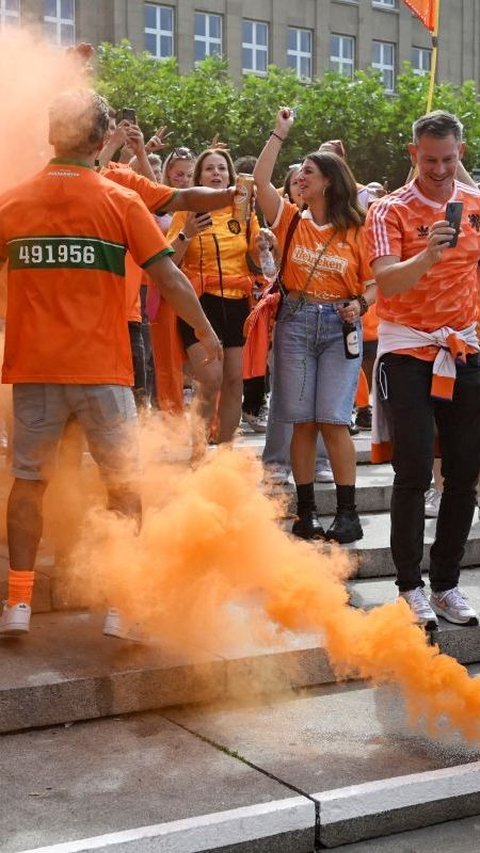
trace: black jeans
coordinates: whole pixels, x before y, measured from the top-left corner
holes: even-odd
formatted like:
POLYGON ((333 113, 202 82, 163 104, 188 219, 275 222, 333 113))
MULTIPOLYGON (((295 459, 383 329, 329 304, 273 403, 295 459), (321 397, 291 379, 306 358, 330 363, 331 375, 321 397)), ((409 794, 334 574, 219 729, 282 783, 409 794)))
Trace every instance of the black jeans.
POLYGON ((258 416, 261 409, 265 404, 266 376, 254 377, 249 379, 245 379, 243 383, 243 395, 242 410, 248 414, 258 416))
POLYGON ((452 402, 431 398, 432 363, 406 355, 388 354, 382 357, 387 383, 387 410, 393 434, 394 446, 392 463, 395 473, 391 506, 391 550, 397 573, 399 591, 405 591, 423 585, 420 572, 424 537, 424 492, 430 487, 434 454, 434 423, 437 425, 442 460, 441 469, 444 480, 444 489, 437 523, 435 540, 430 551, 430 581, 433 592, 441 592, 456 586, 475 507, 475 488, 480 469, 480 354, 467 356, 467 365, 459 364, 452 402))

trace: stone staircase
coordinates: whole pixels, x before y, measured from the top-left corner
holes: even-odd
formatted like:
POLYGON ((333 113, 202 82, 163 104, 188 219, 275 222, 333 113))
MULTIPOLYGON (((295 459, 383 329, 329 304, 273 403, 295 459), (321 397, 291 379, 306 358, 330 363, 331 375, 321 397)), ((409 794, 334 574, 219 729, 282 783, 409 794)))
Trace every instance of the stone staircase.
MULTIPOLYGON (((77 609, 65 609, 61 579, 50 549, 46 545, 40 552, 31 632, 28 638, 1 641, 2 676, 0 682, 0 731, 3 735, 48 726, 170 709, 188 705, 245 701, 246 697, 257 702, 268 702, 269 685, 294 688, 326 690, 325 696, 337 696, 339 702, 345 685, 337 685, 325 651, 312 636, 298 635, 271 648, 244 648, 232 655, 198 652, 185 658, 160 646, 141 647, 121 641, 105 641, 101 635, 102 616, 77 609)), ((392 476, 391 466, 369 466, 369 433, 355 438, 358 464, 357 502, 364 530, 364 540, 349 547, 357 559, 358 573, 349 583, 352 606, 368 609, 396 599, 389 542, 389 506, 392 476)), ((431 636, 441 649, 466 665, 480 662, 480 628, 462 628, 441 621, 441 627, 431 636)), ((461 582, 474 607, 480 611, 480 523, 477 513, 468 542, 461 582)), ((334 847, 359 838, 390 833, 397 824, 383 814, 373 828, 362 820, 362 810, 359 806, 350 832, 344 821, 341 833, 323 836, 325 846, 334 847)), ((404 810, 399 825, 401 829, 442 821, 442 805, 426 811, 413 802, 404 810)), ((327 526, 335 509, 334 485, 316 485, 318 506, 327 526)), ((448 813, 450 818, 480 813, 480 797, 458 797, 448 813)), ((245 434, 238 438, 238 448, 261 453, 263 437, 245 434)), ((6 547, 0 547, 0 591, 4 594, 8 564, 6 547)), ((427 568, 428 551, 434 535, 435 520, 427 520, 424 562, 427 568)), ((462 760, 473 761, 474 753, 462 753, 462 760)), ((396 813, 395 798, 392 794, 390 817, 396 813)), ((280 848, 311 852, 306 846, 280 848)), ((286 487, 293 505, 293 485, 286 487)), ((255 849, 234 846, 240 851, 255 849)), ((263 850, 278 850, 267 845, 263 850)), ((341 802, 343 795, 335 791, 341 802)))

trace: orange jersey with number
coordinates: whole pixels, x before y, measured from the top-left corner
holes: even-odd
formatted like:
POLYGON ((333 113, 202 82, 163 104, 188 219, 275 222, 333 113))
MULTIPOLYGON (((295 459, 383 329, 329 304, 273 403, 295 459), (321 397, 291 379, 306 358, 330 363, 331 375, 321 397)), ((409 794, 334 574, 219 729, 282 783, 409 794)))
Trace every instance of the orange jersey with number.
POLYGON ((2 378, 4 382, 103 384, 131 385, 133 380, 130 345, 126 315, 125 255, 128 248, 136 264, 144 268, 172 251, 138 195, 107 180, 85 165, 54 160, 35 177, 0 197, 0 258, 8 261, 8 291, 5 351, 2 378))
MULTIPOLYGON (((456 181, 451 201, 463 202, 461 227, 456 247, 445 249, 440 260, 431 267, 411 289, 388 298, 378 288, 376 308, 378 318, 430 332, 445 326, 460 330, 475 322, 478 316, 477 269, 480 253, 480 192, 456 181)), ((445 204, 440 204, 422 195, 415 181, 408 184, 371 206, 367 219, 367 227, 370 261, 387 256, 398 257, 402 261, 413 257, 426 248, 430 226, 437 221, 445 219, 445 204)))
MULTIPOLYGON (((368 261, 363 227, 356 228, 351 225, 345 233, 336 232, 331 224, 320 226, 315 223, 309 210, 304 210, 292 236, 283 273, 283 280, 287 290, 303 292, 317 298, 332 301, 363 293, 367 284, 374 280, 368 261)), ((297 206, 282 198, 276 219, 271 227, 278 239, 282 250, 290 223, 298 210, 297 206)))

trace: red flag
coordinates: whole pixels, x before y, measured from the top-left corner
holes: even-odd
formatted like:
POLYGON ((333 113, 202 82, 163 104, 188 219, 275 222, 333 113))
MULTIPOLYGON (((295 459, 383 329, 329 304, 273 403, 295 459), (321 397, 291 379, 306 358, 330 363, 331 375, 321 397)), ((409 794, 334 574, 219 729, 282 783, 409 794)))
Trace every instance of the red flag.
POLYGON ((412 11, 422 22, 432 33, 435 29, 436 19, 436 8, 438 0, 405 0, 406 4, 412 11))

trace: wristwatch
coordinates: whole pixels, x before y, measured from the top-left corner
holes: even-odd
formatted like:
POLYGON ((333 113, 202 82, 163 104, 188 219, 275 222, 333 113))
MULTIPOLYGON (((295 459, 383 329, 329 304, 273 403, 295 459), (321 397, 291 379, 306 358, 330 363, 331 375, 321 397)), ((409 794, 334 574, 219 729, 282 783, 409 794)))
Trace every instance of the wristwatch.
POLYGON ((183 242, 188 240, 189 239, 183 231, 180 231, 177 236, 180 241, 183 242))

